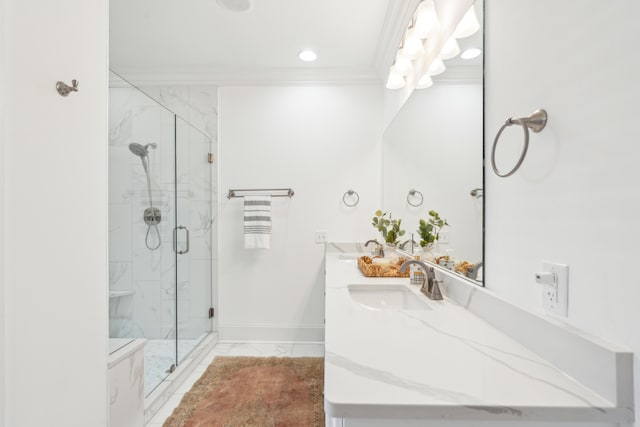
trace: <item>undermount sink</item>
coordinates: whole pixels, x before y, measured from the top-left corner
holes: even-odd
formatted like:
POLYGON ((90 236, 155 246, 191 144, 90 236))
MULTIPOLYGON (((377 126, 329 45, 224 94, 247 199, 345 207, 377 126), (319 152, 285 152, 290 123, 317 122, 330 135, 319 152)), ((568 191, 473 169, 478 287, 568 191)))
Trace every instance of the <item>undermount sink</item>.
POLYGON ((381 310, 429 310, 430 308, 426 300, 415 294, 403 285, 376 285, 352 284, 348 286, 349 294, 352 300, 362 305, 372 309, 381 310))

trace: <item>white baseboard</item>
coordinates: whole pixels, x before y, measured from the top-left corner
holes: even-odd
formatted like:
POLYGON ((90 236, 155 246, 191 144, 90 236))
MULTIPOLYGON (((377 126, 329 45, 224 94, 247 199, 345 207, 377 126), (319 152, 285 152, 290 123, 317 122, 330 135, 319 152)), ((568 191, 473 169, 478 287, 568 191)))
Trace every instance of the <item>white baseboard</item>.
POLYGON ((218 327, 220 341, 261 341, 284 342, 324 342, 324 325, 232 325, 219 323, 218 327))

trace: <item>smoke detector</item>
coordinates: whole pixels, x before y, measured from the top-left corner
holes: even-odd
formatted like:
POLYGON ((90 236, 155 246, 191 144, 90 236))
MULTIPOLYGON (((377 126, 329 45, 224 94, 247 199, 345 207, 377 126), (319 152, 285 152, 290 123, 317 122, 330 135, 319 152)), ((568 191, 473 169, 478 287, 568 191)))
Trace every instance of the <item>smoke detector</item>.
POLYGON ((252 6, 252 0, 217 0, 218 4, 225 9, 235 12, 245 12, 250 10, 252 6))

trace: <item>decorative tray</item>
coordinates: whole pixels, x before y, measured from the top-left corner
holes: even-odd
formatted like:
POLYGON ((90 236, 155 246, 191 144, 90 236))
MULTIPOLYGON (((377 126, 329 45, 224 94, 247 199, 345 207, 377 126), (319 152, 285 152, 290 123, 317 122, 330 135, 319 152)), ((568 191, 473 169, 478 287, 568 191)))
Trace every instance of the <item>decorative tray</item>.
POLYGON ((399 272, 400 266, 408 259, 404 258, 399 258, 396 264, 374 264, 372 260, 369 256, 362 256, 358 258, 358 266, 364 276, 369 277, 409 277, 409 271, 408 267, 404 273, 399 272))

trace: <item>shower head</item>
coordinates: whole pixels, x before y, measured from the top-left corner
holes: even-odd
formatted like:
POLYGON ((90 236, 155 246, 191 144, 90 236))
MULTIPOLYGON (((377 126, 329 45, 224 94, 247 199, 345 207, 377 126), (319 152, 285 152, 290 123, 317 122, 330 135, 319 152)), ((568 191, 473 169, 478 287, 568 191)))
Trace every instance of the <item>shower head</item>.
POLYGON ((146 157, 148 153, 147 147, 137 143, 133 143, 129 144, 129 146, 130 151, 135 155, 141 157, 146 157))
POLYGON ((137 156, 141 157, 142 158, 147 156, 148 154, 148 147, 155 148, 153 149, 157 148, 157 143, 151 143, 144 145, 144 146, 138 143, 130 143, 129 146, 130 151, 137 156))

